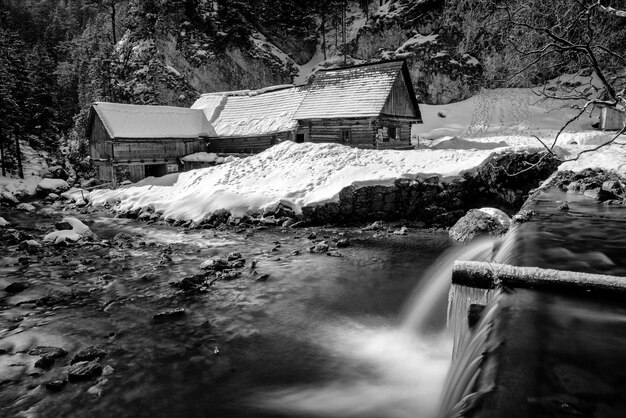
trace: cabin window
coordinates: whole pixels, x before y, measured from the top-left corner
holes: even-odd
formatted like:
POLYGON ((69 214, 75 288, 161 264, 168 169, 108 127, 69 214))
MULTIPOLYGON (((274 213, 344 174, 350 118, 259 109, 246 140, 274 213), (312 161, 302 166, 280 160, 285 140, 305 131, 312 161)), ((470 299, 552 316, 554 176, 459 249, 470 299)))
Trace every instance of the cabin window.
POLYGON ((345 143, 351 143, 351 130, 349 129, 342 129, 341 132, 341 143, 347 144, 345 143))
POLYGON ((389 132, 387 127, 382 127, 378 129, 377 136, 377 141, 380 142, 389 142, 389 132))
POLYGON ((397 128, 395 127, 389 127, 388 130, 388 135, 389 139, 391 139, 396 140, 397 138, 396 133, 397 135, 397 128))
POLYGON ((305 135, 303 134, 296 134, 296 143, 303 143, 305 138, 305 135))

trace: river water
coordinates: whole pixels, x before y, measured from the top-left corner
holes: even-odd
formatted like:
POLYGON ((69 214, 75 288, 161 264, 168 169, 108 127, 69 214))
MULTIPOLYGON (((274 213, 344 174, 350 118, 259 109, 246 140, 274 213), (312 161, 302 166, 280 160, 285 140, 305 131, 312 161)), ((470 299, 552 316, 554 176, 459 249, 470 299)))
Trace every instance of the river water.
MULTIPOLYGON (((375 417, 379 418, 426 417, 434 415, 451 359, 452 338, 442 331, 446 313, 446 302, 429 310, 436 313, 420 325, 424 332, 413 330, 403 308, 414 289, 440 273, 427 270, 452 245, 445 231, 415 231, 406 236, 350 229, 264 230, 248 229, 244 231, 189 230, 116 218, 98 212, 90 215, 79 215, 101 239, 110 239, 120 232, 133 236, 129 244, 108 247, 94 246, 45 247, 42 253, 28 255, 14 246, 3 245, 0 263, 0 289, 17 280, 27 280, 32 286, 17 294, 0 291, 0 348, 7 352, 0 355, 0 415, 43 417, 196 417, 375 417), (207 292, 189 295, 175 289, 167 283, 198 272, 201 261, 239 251, 246 260, 243 277, 230 281, 216 281, 207 292), (83 383, 70 383, 57 393, 48 392, 41 383, 66 376, 69 360, 79 349, 95 344, 109 352, 102 360, 106 377, 83 383), (319 239, 350 238, 351 246, 340 250, 342 258, 307 253, 312 231, 319 239), (25 353, 38 345, 59 346, 70 352, 47 371, 33 367, 37 357, 25 353), (165 322, 152 320, 155 313, 183 307, 186 315, 165 322), (140 279, 145 272, 154 274, 151 280, 140 279), (255 280, 263 274, 270 274, 266 281, 255 280), (255 276, 249 265, 255 260, 255 276)), ((38 240, 65 215, 60 208, 42 208, 35 216, 2 210, 0 215, 38 240)))

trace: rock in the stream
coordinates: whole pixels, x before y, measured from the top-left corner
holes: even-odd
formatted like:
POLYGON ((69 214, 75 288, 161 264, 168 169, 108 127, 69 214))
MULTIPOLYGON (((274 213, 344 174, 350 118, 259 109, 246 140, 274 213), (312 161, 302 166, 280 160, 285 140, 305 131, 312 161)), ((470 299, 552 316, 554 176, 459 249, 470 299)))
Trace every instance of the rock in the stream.
POLYGON ((72 230, 73 228, 71 224, 67 222, 61 221, 55 223, 55 229, 60 231, 65 230, 72 230))
POLYGON ((170 285, 180 290, 187 292, 196 291, 200 291, 206 286, 207 274, 196 274, 198 275, 188 276, 177 282, 170 282, 170 285))
POLYGON ((179 319, 185 316, 185 308, 177 308, 157 313, 153 316, 153 320, 160 322, 179 319))
POLYGON ((156 274, 152 273, 143 273, 139 278, 140 281, 149 282, 154 280, 157 276, 156 274))
POLYGON ((0 227, 5 227, 9 225, 9 222, 7 221, 2 217, 0 217, 0 227))
POLYGON ((38 346, 28 352, 29 355, 36 356, 46 357, 54 359, 63 357, 67 355, 67 351, 62 348, 58 347, 48 346, 38 346))
POLYGON ((67 384, 67 380, 63 379, 56 379, 44 383, 46 389, 52 392, 58 392, 62 390, 66 385, 67 384))
POLYGON ((82 240, 97 240, 98 238, 95 233, 92 232, 88 226, 78 219, 73 217, 66 217, 60 222, 69 224, 72 228, 69 230, 56 230, 48 234, 44 238, 44 242, 53 242, 57 244, 64 242, 71 241, 75 242, 82 240))
POLYGON ((404 226, 399 229, 394 231, 393 232, 394 235, 407 235, 408 228, 407 228, 404 226))
POLYGON ((11 293, 18 293, 23 291, 30 287, 30 283, 26 281, 18 281, 10 283, 8 286, 5 287, 5 291, 11 293))
POLYGON ((361 229, 364 231, 367 231, 372 230, 376 231, 384 228, 384 225, 382 221, 377 221, 361 229))
POLYGON ((55 361, 55 359, 50 357, 42 357, 36 361, 34 365, 35 367, 46 370, 51 368, 55 361))
POLYGON ((511 223, 518 224, 524 223, 530 221, 535 214, 534 210, 522 210, 512 217, 511 222, 511 223))
POLYGON ((329 249, 329 248, 328 244, 327 244, 323 242, 316 244, 315 246, 309 247, 309 252, 312 253, 327 253, 329 249))
POLYGON ((230 252, 227 257, 227 261, 232 261, 237 260, 242 258, 242 255, 238 252, 230 252))
POLYGON ((263 274, 254 280, 257 282, 265 282, 269 279, 270 275, 268 274, 263 274))
POLYGON ((31 213, 36 211, 35 205, 34 207, 33 205, 26 203, 19 203, 16 208, 17 210, 31 213))
POLYGON ((345 248, 349 246, 350 246, 350 241, 347 239, 339 239, 336 244, 337 248, 345 248))
POLYGON ((104 357, 109 353, 100 347, 96 346, 90 346, 81 350, 71 359, 71 364, 73 364, 86 361, 99 360, 104 357))
POLYGON ((462 243, 468 242, 477 237, 485 235, 492 236, 500 236, 507 232, 510 225, 510 220, 504 212, 494 208, 484 208, 480 209, 471 209, 465 216, 458 220, 456 224, 448 231, 451 238, 462 243))
POLYGON ((240 259, 242 258, 229 262, 229 268, 236 269, 244 267, 245 263, 245 259, 240 259))
POLYGON ((0 229, 0 241, 7 245, 14 245, 24 241, 31 240, 32 236, 21 231, 13 229, 8 229, 2 228, 4 229, 0 229))
POLYGON ((102 368, 101 364, 94 360, 95 361, 80 361, 71 365, 68 370, 68 375, 69 381, 73 382, 89 380, 98 376, 102 375, 102 368))
POLYGON ((562 211, 567 211, 569 210, 569 206, 567 202, 560 202, 560 203, 557 208, 557 210, 562 211))
POLYGON ((70 189, 69 184, 65 180, 59 179, 45 178, 38 183, 36 187, 37 192, 41 194, 47 194, 54 193, 59 194, 64 192, 70 189))
POLYGON ((222 270, 230 268, 228 261, 222 258, 215 258, 217 259, 213 259, 207 260, 200 265, 201 269, 217 271, 222 271, 222 270))

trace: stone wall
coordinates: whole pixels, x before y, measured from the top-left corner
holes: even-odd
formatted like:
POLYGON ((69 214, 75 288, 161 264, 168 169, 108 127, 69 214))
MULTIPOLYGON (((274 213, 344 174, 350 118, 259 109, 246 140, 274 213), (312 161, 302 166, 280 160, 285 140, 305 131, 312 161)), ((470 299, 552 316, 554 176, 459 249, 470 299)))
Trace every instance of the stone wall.
POLYGON ((451 182, 443 182, 437 177, 422 179, 399 179, 391 186, 346 187, 340 192, 339 201, 320 206, 303 208, 303 213, 307 221, 317 224, 355 224, 379 220, 404 220, 436 226, 451 226, 470 209, 487 206, 499 208, 510 214, 515 213, 521 206, 531 190, 536 187, 558 167, 559 161, 542 153, 522 153, 500 154, 491 157, 475 170, 451 182), (522 169, 528 167, 528 163, 537 165, 531 170, 521 172, 522 169))

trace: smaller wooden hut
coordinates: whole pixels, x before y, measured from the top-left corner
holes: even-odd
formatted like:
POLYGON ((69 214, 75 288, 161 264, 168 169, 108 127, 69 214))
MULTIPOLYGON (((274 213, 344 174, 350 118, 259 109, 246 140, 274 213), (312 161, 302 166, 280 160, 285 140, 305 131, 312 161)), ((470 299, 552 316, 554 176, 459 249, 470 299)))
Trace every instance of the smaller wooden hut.
POLYGON ((623 129, 626 123, 626 113, 622 110, 618 109, 614 107, 608 107, 606 106, 601 108, 600 125, 600 129, 605 130, 619 130, 623 129))
POLYGON ((201 110, 166 106, 150 106, 97 102, 92 105, 86 134, 89 139, 91 159, 97 167, 99 179, 105 181, 116 181, 129 180, 135 182, 149 176, 159 176, 179 170, 179 158, 197 152, 204 151, 206 139, 216 134, 201 110))

